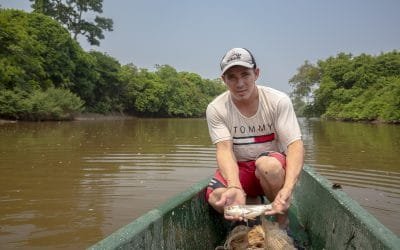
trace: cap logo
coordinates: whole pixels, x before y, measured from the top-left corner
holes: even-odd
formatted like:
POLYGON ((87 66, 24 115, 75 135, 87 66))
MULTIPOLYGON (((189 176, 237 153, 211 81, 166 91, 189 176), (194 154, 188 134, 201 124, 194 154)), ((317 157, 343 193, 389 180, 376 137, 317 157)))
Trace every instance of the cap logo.
POLYGON ((240 60, 242 55, 240 54, 242 53, 235 53, 231 55, 230 58, 227 59, 227 63, 228 63, 235 60, 240 60))
POLYGON ((253 57, 249 51, 243 48, 234 48, 230 50, 229 50, 220 61, 220 65, 222 73, 223 74, 230 68, 234 66, 240 66, 250 68, 255 68, 256 66, 255 62, 253 57))

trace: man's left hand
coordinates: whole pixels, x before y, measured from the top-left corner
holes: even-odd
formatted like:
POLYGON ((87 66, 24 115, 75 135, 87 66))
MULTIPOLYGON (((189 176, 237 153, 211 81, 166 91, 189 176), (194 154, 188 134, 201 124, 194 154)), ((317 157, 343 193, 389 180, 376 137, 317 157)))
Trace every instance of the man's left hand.
POLYGON ((272 204, 272 210, 265 212, 265 215, 284 214, 289 209, 291 198, 292 192, 291 190, 286 188, 282 188, 278 193, 275 198, 275 199, 272 204))

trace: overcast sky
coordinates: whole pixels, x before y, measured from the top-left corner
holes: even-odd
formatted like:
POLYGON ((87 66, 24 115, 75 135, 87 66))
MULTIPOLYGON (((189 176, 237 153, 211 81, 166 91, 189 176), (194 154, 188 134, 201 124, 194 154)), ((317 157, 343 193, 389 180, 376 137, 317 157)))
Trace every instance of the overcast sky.
MULTIPOLYGON (((81 39, 81 44, 85 50, 95 49, 104 52, 115 58, 123 64, 132 63, 140 68, 154 69, 155 64, 168 64, 180 71, 194 72, 205 78, 214 79, 220 76, 219 61, 228 49, 234 47, 244 47, 253 52, 261 71, 260 85, 267 85, 286 92, 291 91, 288 81, 296 72, 306 59, 313 63, 342 52, 358 55, 364 53, 375 55, 400 48, 400 0, 278 0, 274 1, 262 0, 204 0, 200 1, 182 0, 156 0, 152 1, 116 0, 104 0, 102 16, 111 18, 114 22, 114 31, 105 34, 106 38, 102 40, 100 47, 91 47, 81 39)), ((0 0, 0 5, 4 8, 16 8, 31 11, 29 0, 0 0)))

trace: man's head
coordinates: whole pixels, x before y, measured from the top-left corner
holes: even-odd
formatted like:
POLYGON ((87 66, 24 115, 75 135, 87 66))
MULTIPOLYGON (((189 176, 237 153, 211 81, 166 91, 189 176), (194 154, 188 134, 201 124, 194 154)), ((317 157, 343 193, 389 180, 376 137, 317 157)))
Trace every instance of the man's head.
POLYGON ((257 68, 255 60, 253 56, 250 51, 244 48, 233 48, 226 53, 222 59, 220 63, 221 71, 222 71, 222 75, 230 68, 234 66, 243 66, 243 67, 256 69, 257 68))
POLYGON ((257 94, 255 83, 258 78, 259 74, 259 70, 256 65, 254 58, 251 53, 247 50, 242 48, 235 48, 228 51, 225 55, 221 61, 222 78, 231 93, 234 100, 237 101, 247 101, 254 98, 257 94))

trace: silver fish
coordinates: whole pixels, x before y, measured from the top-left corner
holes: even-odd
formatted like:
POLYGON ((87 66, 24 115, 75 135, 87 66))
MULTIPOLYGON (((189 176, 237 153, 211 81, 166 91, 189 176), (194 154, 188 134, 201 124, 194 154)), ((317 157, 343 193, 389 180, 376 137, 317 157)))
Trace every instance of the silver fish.
POLYGON ((238 217, 242 217, 245 219, 254 219, 258 216, 262 215, 263 214, 267 211, 272 210, 272 206, 273 205, 270 204, 266 205, 236 205, 228 206, 224 208, 224 214, 229 216, 238 217))

